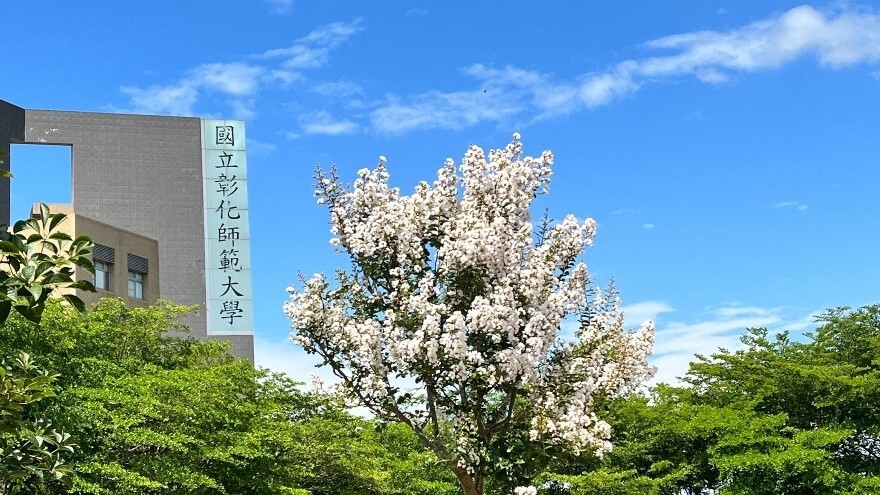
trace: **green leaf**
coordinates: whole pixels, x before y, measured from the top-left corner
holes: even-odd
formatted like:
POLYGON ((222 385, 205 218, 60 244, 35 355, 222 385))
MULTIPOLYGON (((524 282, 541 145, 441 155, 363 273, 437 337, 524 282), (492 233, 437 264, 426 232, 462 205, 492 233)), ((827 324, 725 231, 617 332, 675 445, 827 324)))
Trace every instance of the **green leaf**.
POLYGON ((51 215, 49 226, 49 231, 53 231, 57 226, 67 218, 67 215, 63 213, 55 213, 51 215))
POLYGON ((50 239, 59 240, 72 241, 72 238, 67 233, 58 231, 51 234, 50 234, 48 238, 50 239))
POLYGON ((75 308, 79 313, 84 314, 86 311, 86 307, 84 302, 80 298, 73 294, 64 294, 63 298, 75 308))
POLYGON ((77 280, 77 281, 70 283, 69 287, 86 291, 91 292, 95 292, 96 288, 92 282, 87 280, 77 280))
POLYGON ((0 300, 0 323, 5 323, 7 320, 11 311, 12 305, 12 301, 8 300, 0 300))
POLYGON ((15 253, 19 252, 18 246, 14 243, 10 241, 6 240, 2 240, 0 243, 0 252, 5 253, 15 253))
POLYGON ((48 223, 50 215, 50 209, 46 203, 40 203, 39 205, 41 221, 42 224, 45 225, 48 223))
POLYGON ((37 309, 26 305, 16 304, 14 307, 16 311, 30 321, 36 323, 40 323, 40 314, 35 310, 37 309))
POLYGON ((28 288, 31 294, 35 300, 40 300, 43 295, 44 287, 38 283, 34 283, 28 288))
POLYGON ((84 269, 93 275, 95 273, 95 269, 93 263, 89 258, 84 256, 73 258, 73 262, 78 266, 84 269))

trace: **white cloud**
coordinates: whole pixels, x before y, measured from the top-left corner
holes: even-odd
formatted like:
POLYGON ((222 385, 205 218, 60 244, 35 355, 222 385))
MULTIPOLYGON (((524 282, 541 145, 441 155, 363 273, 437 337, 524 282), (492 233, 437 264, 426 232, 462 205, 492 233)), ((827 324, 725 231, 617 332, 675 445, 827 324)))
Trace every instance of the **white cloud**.
POLYGON ((272 341, 255 336, 254 341, 254 359, 256 365, 273 371, 287 374, 291 378, 310 386, 311 376, 316 376, 327 382, 335 382, 336 379, 329 367, 315 367, 322 362, 319 358, 308 354, 300 348, 296 346, 288 339, 272 341))
POLYGON ((659 369, 651 383, 676 383, 677 379, 685 374, 696 353, 709 356, 721 348, 733 350, 741 346, 739 338, 747 328, 756 328, 765 327, 774 332, 786 330, 796 332, 812 327, 815 313, 792 315, 781 308, 767 308, 730 304, 706 310, 701 318, 689 323, 674 321, 658 323, 653 356, 650 362, 659 369))
POLYGON ((201 65, 190 71, 188 81, 191 85, 235 96, 243 96, 252 94, 257 90, 260 78, 265 70, 261 67, 236 62, 234 63, 211 63, 201 65))
POLYGON ((544 109, 566 114, 582 105, 590 108, 607 104, 613 100, 633 93, 652 80, 687 75, 691 75, 703 82, 718 84, 727 81, 731 72, 752 72, 777 68, 804 56, 813 55, 826 67, 837 68, 866 62, 871 63, 880 61, 880 15, 862 12, 824 13, 810 6, 799 6, 779 15, 725 32, 701 31, 672 35, 647 42, 645 46, 652 49, 673 51, 673 54, 623 61, 606 72, 584 76, 580 84, 568 86, 578 88, 577 99, 570 94, 544 109))
POLYGON ((621 306, 624 316, 625 326, 628 328, 637 327, 647 320, 657 321, 659 315, 675 311, 668 303, 661 301, 643 301, 637 303, 621 306))
POLYGON ((687 324, 680 322, 674 322, 657 330, 655 345, 652 362, 659 369, 654 382, 675 382, 677 378, 684 375, 696 354, 709 356, 720 348, 735 349, 740 346, 739 337, 746 328, 767 326, 781 322, 778 316, 768 316, 745 315, 738 318, 718 318, 687 324))
POLYGON ((302 116, 300 120, 303 132, 307 134, 336 135, 351 134, 357 132, 360 128, 359 124, 353 121, 347 120, 334 120, 332 116, 326 111, 320 111, 312 114, 302 116))
MULTIPOLYGON (((186 77, 174 84, 164 85, 156 85, 144 88, 126 86, 121 88, 122 92, 130 97, 130 111, 135 113, 166 114, 186 116, 195 114, 193 108, 203 90, 215 92, 236 97, 251 95, 257 90, 262 68, 240 63, 214 63, 201 65, 189 71, 186 77)), ((231 102, 234 110, 244 110, 241 100, 236 99, 231 102)))
POLYGON ((293 0, 264 0, 272 7, 274 12, 278 14, 285 14, 289 13, 293 5, 293 0))
POLYGON ((777 68, 804 56, 813 55, 826 67, 837 68, 865 62, 877 62, 880 58, 880 15, 862 12, 843 12, 835 15, 804 5, 792 9, 782 14, 725 32, 701 31, 668 36, 645 43, 648 48, 676 51, 671 55, 654 57, 623 62, 615 67, 614 73, 623 74, 608 85, 621 95, 633 91, 633 81, 645 81, 652 78, 692 75, 705 82, 718 83, 727 80, 726 72, 751 72, 777 68))
POLYGON ((265 59, 281 58, 283 66, 288 69, 312 69, 325 66, 328 62, 331 51, 345 42, 353 35, 361 31, 361 19, 356 19, 348 23, 342 22, 337 22, 325 25, 311 32, 307 36, 297 39, 290 47, 269 50, 256 57, 265 59))
POLYGON ((776 208, 792 208, 798 211, 805 211, 810 208, 808 205, 795 201, 786 201, 782 202, 779 202, 773 205, 776 208))
POLYGON ((518 102, 509 100, 500 90, 483 90, 452 92, 442 92, 433 90, 404 99, 391 95, 381 106, 370 113, 370 118, 373 130, 380 133, 397 134, 419 129, 462 129, 486 121, 498 121, 521 112, 522 107, 518 102))
POLYGON ((503 69, 494 69, 481 64, 474 64, 462 70, 463 73, 480 81, 487 86, 496 87, 518 87, 528 89, 542 87, 547 84, 548 76, 542 74, 535 71, 531 71, 518 68, 512 66, 508 66, 503 69))
POLYGON ((136 113, 159 114, 168 114, 186 116, 193 115, 193 107, 198 98, 198 90, 187 82, 175 85, 161 86, 151 86, 145 89, 134 87, 122 87, 121 91, 130 97, 131 105, 130 111, 136 113))
POLYGON ((764 308, 755 306, 727 305, 707 310, 716 318, 725 319, 730 319, 739 318, 745 316, 772 317, 778 310, 764 308))
MULTIPOLYGON (((344 42, 351 36, 361 30, 359 18, 349 23, 337 22, 320 27, 299 39, 290 47, 266 51, 255 58, 263 60, 282 59, 278 62, 250 63, 238 61, 201 64, 187 71, 179 81, 172 84, 156 85, 145 88, 129 86, 121 88, 122 92, 130 97, 130 111, 142 113, 193 115, 195 105, 204 91, 235 97, 230 103, 238 116, 245 119, 253 117, 253 103, 244 104, 242 97, 254 97, 264 85, 276 83, 285 88, 304 79, 298 70, 323 67, 328 63, 331 50, 344 42)), ((280 7, 289 7, 291 2, 273 2, 280 7)))
MULTIPOLYGON (((310 89, 315 94, 345 100, 340 108, 357 113, 348 119, 309 127, 316 133, 349 133, 365 128, 365 118, 374 132, 386 134, 398 134, 421 129, 461 129, 487 122, 520 124, 607 105, 618 99, 632 96, 645 86, 664 80, 687 77, 709 84, 722 84, 739 74, 771 70, 805 57, 814 57, 822 67, 833 69, 864 63, 880 63, 880 15, 863 9, 821 10, 805 5, 726 31, 703 30, 670 35, 646 42, 642 48, 658 54, 624 61, 603 70, 592 71, 567 80, 560 80, 550 73, 510 66, 499 68, 476 64, 463 68, 462 74, 476 83, 469 88, 443 91, 434 89, 416 94, 392 94, 378 100, 368 98, 356 82, 343 80, 315 85, 310 89)), ((332 52, 363 30, 361 18, 346 22, 336 22, 319 27, 285 47, 267 50, 250 58, 253 63, 236 62, 204 64, 192 69, 177 83, 143 88, 127 87, 122 90, 131 97, 131 105, 136 111, 190 115, 202 92, 209 91, 237 97, 254 96, 266 84, 279 84, 285 87, 305 79, 300 71, 327 67, 332 52)), ((266 0, 279 8, 290 8, 290 0, 266 0)))
POLYGON ((253 120, 256 115, 254 108, 255 102, 252 98, 247 100, 234 100, 231 102, 232 108, 232 118, 240 120, 253 120))
POLYGON ((636 91, 641 85, 634 80, 633 77, 627 70, 618 70, 613 72, 588 76, 584 82, 580 85, 578 92, 579 100, 588 107, 591 108, 608 104, 612 100, 636 91))
POLYGON ((651 223, 646 223, 642 226, 644 230, 653 230, 655 227, 655 225, 651 223))
POLYGON ((342 99, 365 94, 360 85, 348 80, 340 80, 340 81, 320 83, 311 88, 311 91, 319 95, 342 99))
POLYGON ((268 71, 263 77, 264 82, 273 82, 277 81, 281 83, 282 87, 286 88, 296 82, 300 82, 304 79, 303 75, 298 72, 287 70, 276 69, 268 71))
POLYGON ((641 208, 622 208, 612 211, 612 215, 629 214, 641 213, 641 208))
POLYGON ((649 83, 690 75, 703 83, 723 84, 734 74, 774 69, 803 57, 815 56, 823 67, 835 69, 861 63, 880 62, 880 15, 860 10, 825 12, 806 5, 793 8, 784 13, 727 31, 698 31, 667 36, 644 43, 647 49, 668 52, 664 55, 626 60, 604 71, 591 72, 569 81, 554 81, 551 74, 509 66, 499 70, 478 63, 463 69, 463 74, 479 82, 478 89, 451 92, 431 91, 408 97, 397 95, 389 97, 371 115, 374 130, 384 133, 398 133, 427 128, 459 129, 486 121, 500 121, 514 114, 528 116, 528 120, 539 120, 588 108, 596 108, 633 94, 649 83), (462 105, 448 104, 451 99, 468 102, 462 105), (484 93, 505 97, 478 98, 484 93), (439 119, 431 119, 433 112, 439 112, 439 119))

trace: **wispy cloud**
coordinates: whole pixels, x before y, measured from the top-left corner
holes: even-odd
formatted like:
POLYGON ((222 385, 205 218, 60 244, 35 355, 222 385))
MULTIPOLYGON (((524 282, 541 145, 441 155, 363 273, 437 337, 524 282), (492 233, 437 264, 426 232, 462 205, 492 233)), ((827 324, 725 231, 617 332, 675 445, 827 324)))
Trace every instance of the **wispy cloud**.
POLYGON ((369 115, 373 130, 379 133, 396 134, 425 129, 462 129, 483 122, 499 122, 508 120, 516 116, 526 114, 535 103, 551 105, 556 97, 546 75, 513 67, 494 69, 481 64, 475 64, 462 69, 462 74, 478 82, 479 86, 475 89, 460 91, 445 91, 432 90, 411 96, 389 95, 369 115))
POLYGON ((258 337, 254 337, 254 360, 256 365, 277 372, 286 374, 293 379, 309 385, 310 377, 314 375, 327 382, 335 382, 336 379, 329 367, 316 367, 321 361, 318 357, 309 355, 286 338, 276 341, 268 340, 258 337))
POLYGON ((282 59, 282 66, 289 69, 313 69, 325 66, 328 62, 331 51, 345 42, 353 35, 362 31, 362 19, 356 19, 350 22, 335 22, 321 27, 311 32, 307 36, 297 39, 292 45, 288 47, 269 50, 257 56, 262 59, 282 59))
POLYGON ((260 67, 238 62, 232 63, 214 63, 204 64, 193 69, 186 81, 194 86, 208 89, 235 96, 241 96, 253 94, 257 89, 260 77, 265 69, 260 67))
POLYGON ((391 96, 369 116, 377 132, 394 133, 433 128, 457 129, 485 121, 500 121, 516 114, 527 120, 539 120, 580 110, 599 107, 633 94, 646 85, 660 81, 688 76, 708 84, 723 84, 735 75, 775 69, 801 58, 814 56, 823 67, 833 69, 880 61, 880 15, 862 10, 824 11, 804 5, 753 23, 726 31, 698 31, 672 35, 649 41, 643 45, 645 49, 667 54, 626 60, 607 69, 585 73, 573 80, 557 81, 551 74, 514 67, 492 68, 478 63, 466 68, 462 73, 478 82, 478 89, 448 92, 432 91, 413 96, 391 96), (487 109, 485 104, 499 104, 498 99, 479 98, 483 92, 504 95, 501 108, 494 112, 487 109), (431 120, 428 115, 436 109, 446 109, 441 120, 431 120), (469 102, 459 106, 446 106, 449 99, 469 102))
POLYGON ((335 120, 327 111, 321 111, 306 115, 301 117, 302 130, 307 134, 338 135, 356 133, 359 129, 359 124, 353 121, 347 120, 335 120))
POLYGON ((194 106, 198 100, 201 92, 207 91, 234 97, 241 97, 251 95, 257 91, 261 77, 264 73, 264 68, 237 62, 232 63, 211 63, 198 66, 188 71, 186 76, 176 83, 167 85, 156 85, 145 88, 127 86, 120 90, 131 97, 131 111, 138 113, 186 115, 194 115, 194 106))
POLYGON ((264 74, 263 81, 269 83, 278 81, 282 87, 287 87, 294 83, 302 81, 305 79, 303 75, 298 72, 281 69, 273 69, 264 74))
POLYGON ((187 116, 193 114, 193 106, 199 98, 197 89, 187 84, 178 84, 180 85, 162 86, 155 85, 145 88, 126 86, 121 88, 122 92, 130 97, 130 111, 134 113, 161 114, 166 114, 187 116))
POLYGON ((794 201, 782 201, 784 202, 779 202, 773 205, 776 208, 790 208, 794 209, 798 211, 805 211, 809 209, 809 205, 794 201))
POLYGON ((273 12, 280 14, 285 14, 289 13, 293 6, 293 0, 265 0, 272 8, 273 12))
POLYGON ((835 14, 820 11, 804 4, 782 14, 725 32, 701 31, 666 36, 646 43, 647 48, 674 52, 668 55, 628 60, 618 64, 608 71, 587 76, 579 86, 578 99, 568 104, 592 107, 605 104, 616 98, 632 93, 654 79, 690 75, 704 82, 716 84, 729 80, 732 73, 751 72, 774 69, 805 56, 815 56, 822 66, 834 69, 867 62, 872 63, 880 60, 880 15, 858 11, 843 12, 835 14))
POLYGON ((645 230, 652 230, 655 228, 655 224, 651 223, 646 223, 641 227, 645 230))
MULTIPOLYGON (((314 84, 309 93, 331 99, 330 107, 313 105, 313 109, 348 112, 345 118, 318 125, 294 131, 299 134, 317 133, 342 134, 367 130, 381 134, 397 134, 426 129, 462 129, 484 123, 518 125, 606 105, 633 95, 649 84, 688 77, 707 84, 721 84, 746 74, 776 69, 797 60, 812 57, 824 68, 833 69, 880 62, 880 15, 866 9, 844 8, 824 10, 805 5, 726 31, 705 30, 674 34, 645 42, 641 48, 648 56, 633 58, 564 80, 549 72, 512 66, 497 67, 476 63, 461 69, 464 86, 447 90, 434 89, 412 94, 401 92, 372 98, 356 81, 344 80, 314 84)), ((205 92, 240 99, 256 97, 265 86, 278 85, 285 87, 304 81, 303 72, 329 67, 332 53, 364 29, 362 19, 323 25, 285 47, 270 49, 239 61, 204 64, 191 69, 176 83, 121 89, 130 97, 132 111, 191 115, 205 92)), ((267 1, 279 8, 289 8, 289 0, 267 1)))
POLYGON ((622 306, 621 309, 624 315, 624 320, 627 328, 636 327, 648 320, 656 321, 660 315, 674 311, 674 308, 664 301, 643 301, 636 303, 622 306))
MULTIPOLYGON (((229 102, 236 114, 244 118, 253 117, 253 104, 244 105, 255 100, 244 100, 243 97, 254 97, 265 85, 276 84, 286 87, 303 80, 302 70, 321 68, 328 63, 332 50, 342 44, 351 36, 361 31, 361 19, 349 22, 336 22, 317 28, 288 47, 270 50, 254 56, 247 61, 219 62, 202 64, 187 71, 177 82, 144 87, 126 86, 121 88, 122 92, 130 97, 130 112, 158 114, 190 115, 196 114, 195 105, 206 92, 234 98, 229 102)), ((273 2, 283 6, 291 2, 273 2)))
POLYGON ((630 214, 639 213, 641 212, 641 208, 622 208, 612 211, 612 215, 630 214))
MULTIPOLYGON (((659 371, 652 382, 676 383, 678 377, 684 376, 696 353, 709 356, 721 348, 732 350, 741 346, 739 338, 747 328, 765 327, 772 331, 786 331, 799 332, 813 326, 814 317, 818 312, 794 314, 790 310, 731 304, 705 310, 701 318, 693 322, 667 321, 658 321, 652 363, 659 371)), ((668 320, 665 316, 660 320, 668 320)))
POLYGON ((431 91, 405 98, 390 95, 381 106, 369 113, 373 131, 386 134, 399 134, 418 129, 462 129, 486 121, 499 121, 518 113, 523 109, 519 103, 511 100, 502 92, 495 90, 483 90, 452 92, 431 91))
POLYGON ((311 91, 317 94, 324 96, 343 99, 358 96, 362 96, 364 92, 363 88, 357 83, 347 80, 341 80, 337 81, 320 83, 311 88, 311 91))
POLYGON ((235 100, 231 101, 232 111, 232 118, 240 120, 252 120, 257 117, 254 109, 255 101, 252 99, 240 100, 235 100))

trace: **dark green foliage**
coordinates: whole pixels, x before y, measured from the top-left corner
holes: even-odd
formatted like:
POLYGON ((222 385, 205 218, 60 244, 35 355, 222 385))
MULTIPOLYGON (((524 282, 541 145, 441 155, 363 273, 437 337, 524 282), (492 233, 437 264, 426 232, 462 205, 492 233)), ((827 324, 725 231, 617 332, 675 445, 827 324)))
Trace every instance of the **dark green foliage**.
POLYGON ((765 329, 751 329, 742 337, 743 349, 735 351, 722 350, 708 358, 699 356, 686 377, 688 387, 657 386, 649 398, 634 396, 614 403, 609 410, 614 428, 614 451, 599 464, 593 458, 559 464, 554 469, 560 473, 546 478, 568 482, 570 493, 631 493, 659 494, 816 495, 880 493, 880 339, 880 304, 853 310, 838 307, 817 318, 820 324, 815 334, 808 334, 805 342, 794 342, 786 333, 770 337, 765 329))
POLYGON ((422 450, 413 434, 397 425, 377 426, 374 422, 349 415, 334 401, 300 391, 290 379, 255 368, 248 362, 232 358, 224 344, 168 336, 167 330, 182 331, 174 321, 190 309, 163 302, 147 308, 130 309, 117 299, 102 299, 85 317, 51 300, 39 326, 17 317, 4 324, 0 349, 4 354, 16 349, 38 354, 45 366, 59 371, 56 396, 46 403, 45 414, 75 436, 74 472, 70 487, 49 483, 32 483, 27 493, 133 494, 328 494, 425 495, 456 493, 455 484, 432 456, 422 450))
POLYGON ((50 421, 39 412, 40 401, 54 396, 54 383, 57 376, 37 367, 29 355, 20 351, 17 356, 0 365, 0 493, 18 493, 23 487, 38 483, 66 480, 71 470, 66 460, 75 448, 68 432, 56 430, 50 421))
POLYGON ((47 205, 40 204, 40 217, 17 221, 10 231, 4 226, 0 226, 0 323, 5 322, 13 308, 27 319, 38 323, 48 296, 56 293, 81 312, 85 310, 83 302, 69 289, 95 290, 92 283, 86 280, 74 280, 76 267, 81 267, 91 273, 95 272, 90 259, 92 242, 84 235, 74 239, 57 229, 67 215, 50 213, 47 205))
MULTIPOLYGON (((55 385, 58 375, 36 365, 30 355, 19 348, 6 346, 0 364, 0 493, 19 493, 35 486, 69 480, 70 468, 66 461, 75 448, 68 432, 56 428, 42 410, 47 400, 55 395, 55 385)), ((51 214, 46 204, 40 204, 40 217, 17 222, 11 230, 0 225, 0 325, 7 321, 13 309, 32 322, 40 322, 48 298, 55 292, 79 311, 84 311, 83 301, 71 293, 72 289, 94 290, 90 282, 73 280, 77 266, 93 273, 93 268, 88 256, 91 251, 91 242, 86 236, 73 239, 57 229, 66 215, 51 214)), ((0 177, 12 177, 8 172, 2 172, 0 177)))

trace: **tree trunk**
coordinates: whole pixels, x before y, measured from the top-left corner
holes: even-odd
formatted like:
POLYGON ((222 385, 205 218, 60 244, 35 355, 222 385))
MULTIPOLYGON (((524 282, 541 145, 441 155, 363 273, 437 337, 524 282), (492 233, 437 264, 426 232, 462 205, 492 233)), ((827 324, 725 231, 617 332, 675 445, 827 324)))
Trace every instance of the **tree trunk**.
POLYGON ((483 495, 483 480, 475 478, 475 476, 468 473, 466 469, 456 467, 454 471, 464 492, 465 495, 483 495))

